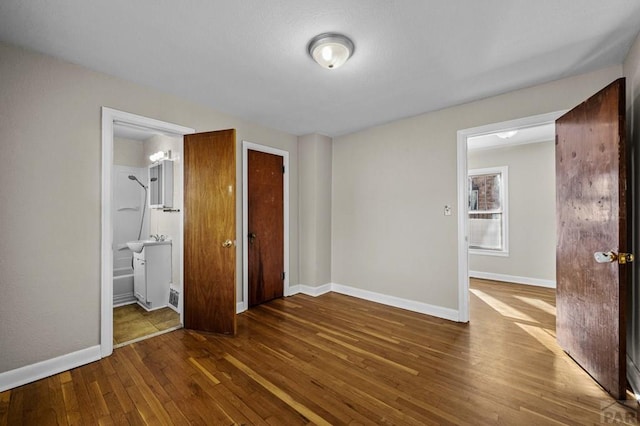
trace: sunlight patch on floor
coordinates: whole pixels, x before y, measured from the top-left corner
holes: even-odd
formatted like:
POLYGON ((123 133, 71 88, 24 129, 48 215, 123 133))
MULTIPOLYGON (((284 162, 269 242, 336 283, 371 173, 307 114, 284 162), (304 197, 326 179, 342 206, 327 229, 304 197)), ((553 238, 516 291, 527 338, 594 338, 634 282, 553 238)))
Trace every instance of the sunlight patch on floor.
POLYGON ((559 346, 556 341, 555 336, 551 331, 541 327, 518 323, 514 323, 533 338, 534 338, 553 353, 559 355, 563 353, 563 350, 559 346))
POLYGON ((539 299, 521 296, 513 296, 516 298, 536 308, 541 310, 550 315, 556 316, 556 308, 552 305, 545 301, 539 299))
POLYGON ((521 320, 535 323, 539 323, 539 321, 499 300, 480 290, 476 289, 470 289, 470 293, 471 292, 496 311, 503 316, 521 320))

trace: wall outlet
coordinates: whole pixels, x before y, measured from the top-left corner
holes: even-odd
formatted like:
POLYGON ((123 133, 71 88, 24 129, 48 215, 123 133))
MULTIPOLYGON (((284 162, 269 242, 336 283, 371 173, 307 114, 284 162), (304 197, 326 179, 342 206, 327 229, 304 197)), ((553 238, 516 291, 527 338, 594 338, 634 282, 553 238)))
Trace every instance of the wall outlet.
POLYGON ((447 205, 445 205, 444 208, 444 215, 447 216, 451 216, 452 214, 452 210, 451 206, 447 205))

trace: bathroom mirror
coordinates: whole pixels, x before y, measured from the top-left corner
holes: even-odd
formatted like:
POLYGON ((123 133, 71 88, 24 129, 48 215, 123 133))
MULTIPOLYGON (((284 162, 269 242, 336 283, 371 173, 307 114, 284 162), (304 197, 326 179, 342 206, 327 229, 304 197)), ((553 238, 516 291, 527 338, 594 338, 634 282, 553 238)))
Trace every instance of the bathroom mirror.
POLYGON ((155 208, 160 209, 173 207, 173 161, 169 160, 162 160, 149 165, 149 202, 150 208, 155 208))

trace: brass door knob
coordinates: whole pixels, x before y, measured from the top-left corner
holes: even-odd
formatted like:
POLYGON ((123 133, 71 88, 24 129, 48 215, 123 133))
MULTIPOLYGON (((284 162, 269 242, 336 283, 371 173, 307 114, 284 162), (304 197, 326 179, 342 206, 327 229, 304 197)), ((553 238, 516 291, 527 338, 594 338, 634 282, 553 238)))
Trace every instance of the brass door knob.
POLYGON ((635 258, 633 254, 629 253, 617 253, 612 250, 608 252, 598 252, 594 253, 594 257, 597 263, 612 263, 617 261, 620 264, 624 264, 633 262, 635 258))
POLYGON ((229 239, 227 240, 222 243, 222 247, 227 248, 231 247, 233 244, 232 240, 229 239))

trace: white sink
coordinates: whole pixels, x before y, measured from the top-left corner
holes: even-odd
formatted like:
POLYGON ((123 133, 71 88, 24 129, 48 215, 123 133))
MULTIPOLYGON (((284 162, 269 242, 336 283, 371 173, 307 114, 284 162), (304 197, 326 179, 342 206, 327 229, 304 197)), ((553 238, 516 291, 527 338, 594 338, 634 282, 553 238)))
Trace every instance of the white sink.
POLYGON ((169 239, 161 241, 157 241, 152 239, 150 240, 140 240, 127 242, 126 244, 129 248, 131 250, 136 253, 140 253, 145 246, 158 245, 167 244, 171 244, 171 240, 169 239))

